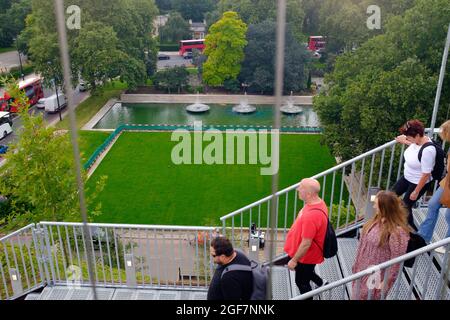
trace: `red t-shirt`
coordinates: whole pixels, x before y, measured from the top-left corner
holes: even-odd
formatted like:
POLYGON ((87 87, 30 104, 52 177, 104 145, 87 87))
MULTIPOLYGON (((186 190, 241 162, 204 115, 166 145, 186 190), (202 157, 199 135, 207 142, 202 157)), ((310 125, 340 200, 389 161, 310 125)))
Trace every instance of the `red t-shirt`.
POLYGON ((319 203, 312 205, 306 204, 305 206, 300 212, 297 218, 288 232, 285 244, 284 250, 290 257, 294 257, 304 237, 313 240, 309 249, 305 255, 299 260, 300 263, 307 264, 319 264, 324 261, 323 250, 322 252, 326 231, 328 218, 328 210, 324 200, 319 203))

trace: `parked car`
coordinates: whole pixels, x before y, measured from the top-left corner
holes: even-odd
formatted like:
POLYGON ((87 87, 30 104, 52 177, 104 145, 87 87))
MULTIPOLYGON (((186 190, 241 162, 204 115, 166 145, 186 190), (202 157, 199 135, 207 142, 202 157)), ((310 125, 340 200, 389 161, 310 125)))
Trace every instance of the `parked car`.
POLYGON ((166 54, 158 54, 158 60, 170 60, 170 56, 166 54))
POLYGON ((46 98, 42 98, 40 99, 39 99, 36 105, 36 107, 40 109, 44 109, 45 107, 45 102, 46 98))
POLYGON ((193 59, 193 53, 191 52, 186 52, 183 54, 183 58, 186 59, 193 59))
POLYGON ((9 112, 0 112, 0 138, 5 138, 8 134, 12 133, 12 120, 9 112))
POLYGON ((83 82, 85 81, 80 81, 79 85, 78 86, 80 92, 82 92, 86 91, 88 87, 87 83, 83 82))
POLYGON ((54 94, 46 99, 45 102, 45 111, 51 113, 56 112, 65 107, 67 104, 65 95, 62 93, 58 93, 58 99, 56 95, 57 94, 54 94), (58 102, 59 104, 59 109, 58 106, 58 102))

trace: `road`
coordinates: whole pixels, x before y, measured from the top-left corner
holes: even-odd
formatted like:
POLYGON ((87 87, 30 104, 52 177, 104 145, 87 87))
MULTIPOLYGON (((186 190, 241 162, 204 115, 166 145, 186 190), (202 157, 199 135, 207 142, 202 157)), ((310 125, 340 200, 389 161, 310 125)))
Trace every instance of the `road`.
POLYGON ((192 59, 185 59, 176 52, 159 52, 159 54, 162 54, 167 55, 171 58, 168 60, 158 60, 157 65, 157 69, 160 70, 177 66, 183 66, 183 65, 187 67, 192 65, 192 59))
MULTIPOLYGON (((12 142, 16 141, 17 137, 17 132, 21 127, 21 122, 20 117, 13 118, 13 133, 9 135, 4 139, 0 140, 0 144, 7 145, 11 144, 12 142)), ((30 113, 43 114, 45 121, 49 124, 58 120, 59 118, 59 113, 50 114, 41 109, 36 108, 36 106, 30 107, 30 113)), ((74 93, 74 101, 76 107, 85 99, 89 96, 89 92, 81 92, 76 89, 74 93)), ((55 93, 54 89, 44 88, 44 97, 47 97, 55 93)), ((66 107, 62 110, 63 114, 66 110, 66 107)), ((0 160, 1 162, 1 155, 0 160)))
MULTIPOLYGON (((18 52, 16 51, 12 51, 8 52, 2 53, 0 55, 0 72, 6 71, 7 73, 12 67, 16 67, 20 65, 19 61, 18 52)), ((26 56, 22 55, 22 63, 24 64, 26 60, 26 56)))

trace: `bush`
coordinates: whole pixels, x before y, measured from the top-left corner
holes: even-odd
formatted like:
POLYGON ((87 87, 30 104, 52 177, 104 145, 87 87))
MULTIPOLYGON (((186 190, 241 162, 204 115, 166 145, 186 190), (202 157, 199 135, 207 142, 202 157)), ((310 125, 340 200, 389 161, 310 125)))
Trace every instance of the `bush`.
POLYGON ((228 79, 224 81, 224 86, 225 90, 230 91, 234 93, 239 92, 240 90, 240 83, 238 80, 234 79, 228 79))
POLYGON ((160 44, 159 47, 159 51, 169 51, 174 52, 179 51, 179 44, 160 44))

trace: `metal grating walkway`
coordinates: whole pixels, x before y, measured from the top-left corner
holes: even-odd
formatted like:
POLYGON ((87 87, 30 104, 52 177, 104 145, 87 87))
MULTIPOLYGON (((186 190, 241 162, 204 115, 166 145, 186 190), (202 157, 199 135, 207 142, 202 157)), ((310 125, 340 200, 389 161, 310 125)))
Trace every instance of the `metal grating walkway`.
MULTIPOLYGON (((151 289, 133 289, 111 288, 96 288, 97 296, 98 300, 206 300, 207 294, 207 290, 197 290, 193 291, 179 290, 151 289)), ((73 288, 62 286, 54 286, 52 287, 46 286, 40 294, 36 293, 28 294, 25 300, 93 300, 92 290, 88 287, 77 288, 73 288)))

